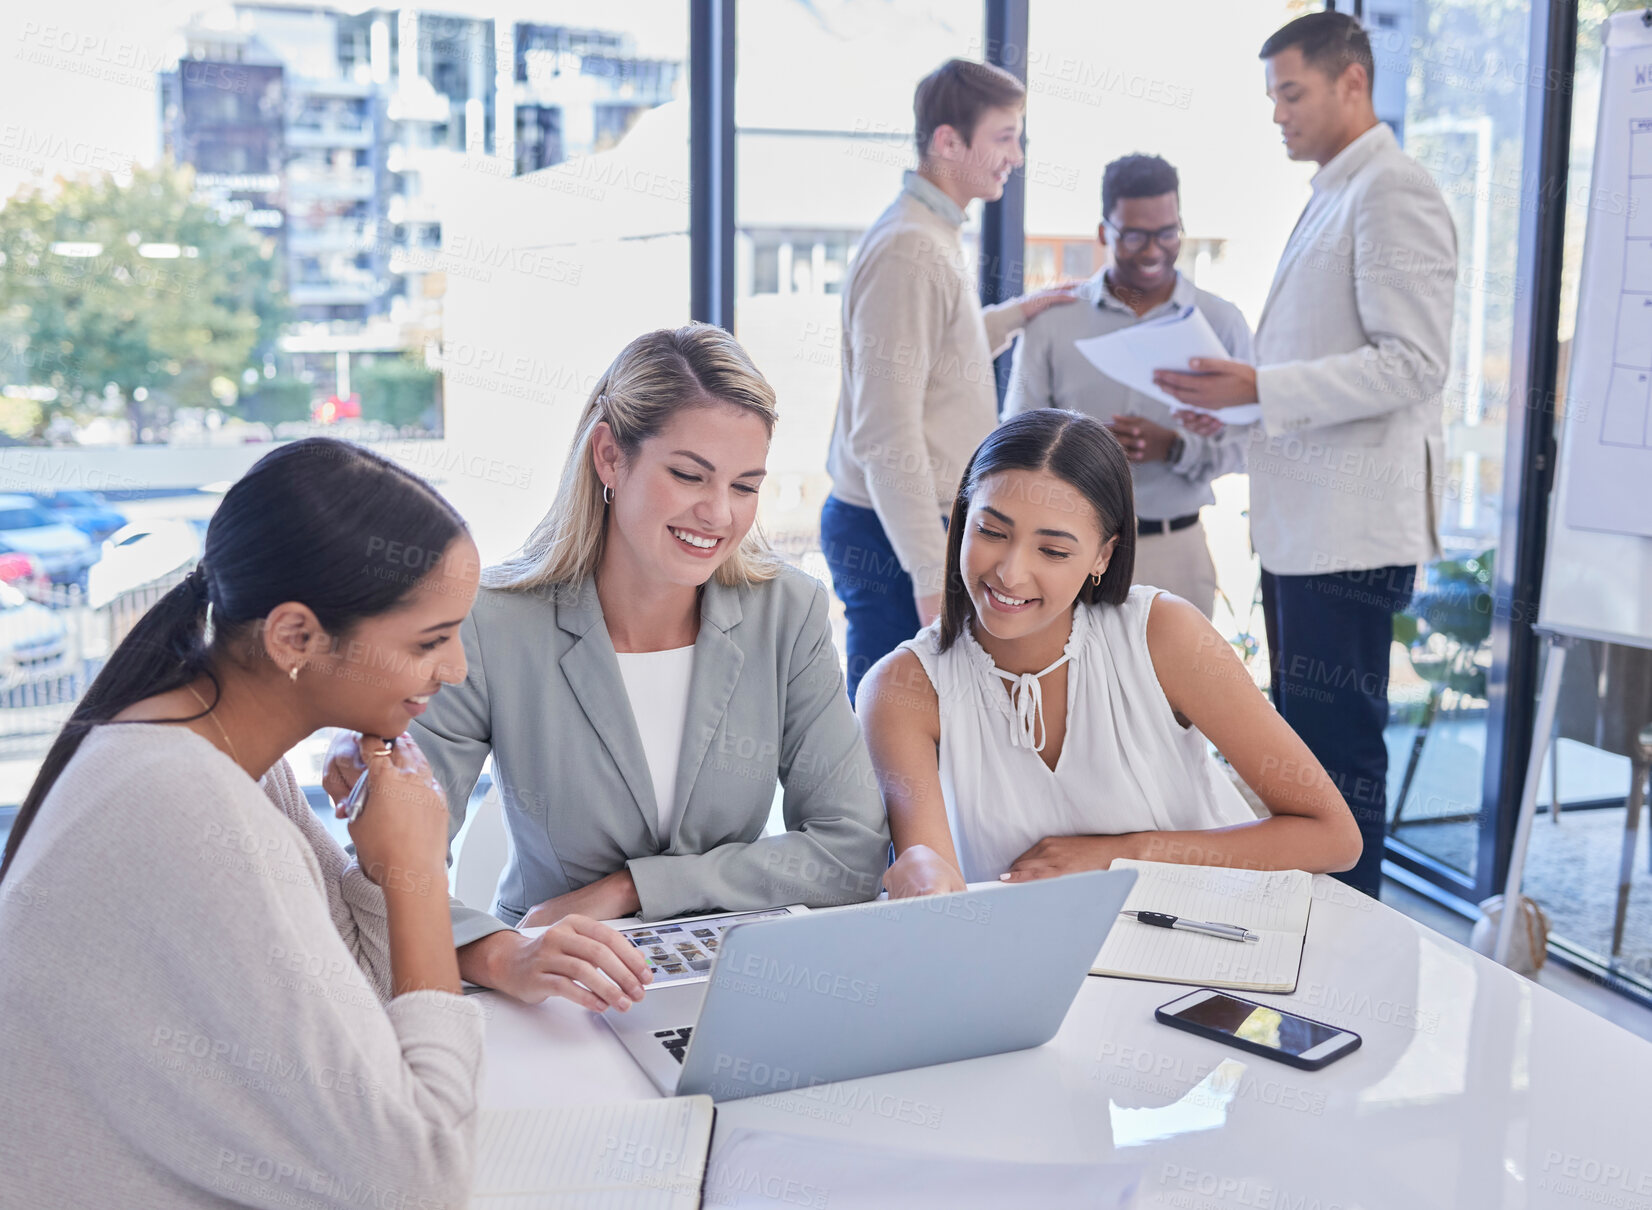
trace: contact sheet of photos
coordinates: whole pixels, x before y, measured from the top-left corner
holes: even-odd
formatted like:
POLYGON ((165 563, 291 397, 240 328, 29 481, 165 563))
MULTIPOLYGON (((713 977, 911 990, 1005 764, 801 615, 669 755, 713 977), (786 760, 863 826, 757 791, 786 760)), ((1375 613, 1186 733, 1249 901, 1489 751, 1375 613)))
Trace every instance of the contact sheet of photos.
POLYGON ((619 930, 643 954, 654 974, 653 986, 707 977, 719 951, 723 933, 731 927, 757 920, 787 915, 784 908, 701 919, 682 923, 666 923, 619 930))

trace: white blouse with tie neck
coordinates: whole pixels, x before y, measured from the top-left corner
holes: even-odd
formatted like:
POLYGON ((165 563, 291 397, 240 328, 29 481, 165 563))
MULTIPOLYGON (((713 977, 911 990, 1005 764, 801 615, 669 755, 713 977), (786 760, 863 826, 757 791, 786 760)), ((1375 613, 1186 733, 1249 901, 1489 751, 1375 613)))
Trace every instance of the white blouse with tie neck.
POLYGON ((1068 664, 1066 741, 1053 771, 1038 754, 1043 719, 1030 719, 1032 687, 1001 672, 967 627, 947 652, 939 652, 939 622, 901 645, 916 655, 937 692, 940 716, 939 772, 949 823, 965 880, 992 881, 1044 837, 1212 828, 1250 821, 1256 817, 1215 760, 1201 731, 1178 722, 1153 670, 1145 629, 1157 588, 1136 585, 1122 605, 1076 605, 1064 657, 1068 664))

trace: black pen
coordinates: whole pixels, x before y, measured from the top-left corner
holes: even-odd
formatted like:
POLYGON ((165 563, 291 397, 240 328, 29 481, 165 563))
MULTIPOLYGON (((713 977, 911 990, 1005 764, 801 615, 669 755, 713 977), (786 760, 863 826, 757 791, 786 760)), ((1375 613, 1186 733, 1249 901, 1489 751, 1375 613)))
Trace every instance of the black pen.
POLYGON ((1156 927, 1189 931, 1241 942, 1255 942, 1260 940, 1259 936, 1238 925, 1188 920, 1165 913, 1133 910, 1119 913, 1140 923, 1156 927))

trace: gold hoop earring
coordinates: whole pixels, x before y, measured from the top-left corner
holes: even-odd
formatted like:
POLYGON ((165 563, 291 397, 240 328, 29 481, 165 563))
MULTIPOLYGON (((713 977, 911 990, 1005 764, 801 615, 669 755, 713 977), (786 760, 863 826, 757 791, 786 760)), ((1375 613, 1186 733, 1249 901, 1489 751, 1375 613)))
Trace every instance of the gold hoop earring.
POLYGON ((603 484, 603 501, 605 505, 611 505, 613 498, 613 491, 611 485, 603 484))
POLYGON ((1094 586, 1099 587, 1102 577, 1102 573, 1098 572, 1092 573, 1090 578, 1094 586))

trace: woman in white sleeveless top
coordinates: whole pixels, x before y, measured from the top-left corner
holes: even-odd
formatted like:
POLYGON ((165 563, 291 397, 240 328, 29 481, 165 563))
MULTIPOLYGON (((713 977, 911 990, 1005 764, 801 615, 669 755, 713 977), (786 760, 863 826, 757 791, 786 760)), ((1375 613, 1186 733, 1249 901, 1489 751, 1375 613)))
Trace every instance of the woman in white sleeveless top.
POLYGON ((1115 858, 1335 872, 1353 867, 1362 847, 1356 823, 1328 775, 1256 687, 1230 646, 1193 605, 1151 587, 1130 588, 1135 529, 1129 465, 1107 428, 1077 413, 1046 409, 1015 416, 986 439, 971 460, 950 517, 945 602, 940 620, 876 665, 861 688, 859 711, 888 809, 897 858, 885 881, 895 896, 961 890, 966 880, 1026 880, 1109 866, 1115 858), (1207 749, 1207 736, 1267 806, 1270 816, 1258 820, 1207 749))

